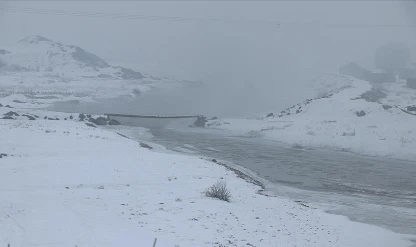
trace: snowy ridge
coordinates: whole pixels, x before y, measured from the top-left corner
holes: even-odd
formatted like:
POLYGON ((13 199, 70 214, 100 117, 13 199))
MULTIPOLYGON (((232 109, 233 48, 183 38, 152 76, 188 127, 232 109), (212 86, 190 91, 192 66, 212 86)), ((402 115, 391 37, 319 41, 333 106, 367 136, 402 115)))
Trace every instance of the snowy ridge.
POLYGON ((416 90, 407 88, 403 85, 395 85, 377 86, 378 90, 372 90, 376 86, 365 81, 337 75, 329 78, 327 74, 324 84, 329 89, 323 96, 308 100, 275 114, 269 114, 269 117, 258 119, 228 119, 209 121, 207 127, 227 130, 235 134, 253 137, 259 137, 280 142, 293 146, 300 147, 332 149, 369 155, 389 157, 403 159, 416 160, 416 132, 414 128, 416 120, 416 112, 411 103, 416 97, 416 90), (327 81, 332 81, 333 86, 328 86, 327 81), (377 92, 382 89, 382 93, 377 92))

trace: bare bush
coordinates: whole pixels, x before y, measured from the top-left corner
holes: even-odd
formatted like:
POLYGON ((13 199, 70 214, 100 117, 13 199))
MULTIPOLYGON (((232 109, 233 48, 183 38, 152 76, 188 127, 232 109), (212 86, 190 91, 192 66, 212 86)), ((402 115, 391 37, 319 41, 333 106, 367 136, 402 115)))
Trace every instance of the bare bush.
POLYGON ((342 136, 355 136, 356 135, 355 128, 353 131, 347 132, 343 132, 342 136))
POLYGON ((224 181, 219 181, 207 189, 203 192, 205 196, 215 198, 228 202, 230 202, 231 194, 231 193, 227 187, 226 182, 224 181))
POLYGON ((409 142, 406 138, 402 137, 400 138, 401 146, 402 147, 406 146, 404 145, 407 144, 409 142))
POLYGON ((315 136, 316 135, 314 131, 309 131, 308 130, 307 135, 315 136))

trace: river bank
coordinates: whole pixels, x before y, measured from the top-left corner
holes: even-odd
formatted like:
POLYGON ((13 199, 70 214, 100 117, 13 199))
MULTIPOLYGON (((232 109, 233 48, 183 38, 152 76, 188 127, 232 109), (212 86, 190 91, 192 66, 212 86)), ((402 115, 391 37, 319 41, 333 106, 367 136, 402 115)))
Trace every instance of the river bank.
POLYGON ((327 91, 319 97, 303 101, 277 113, 271 113, 264 117, 248 119, 215 119, 208 121, 207 127, 226 131, 231 134, 249 137, 256 137, 279 142, 291 147, 341 151, 376 157, 380 157, 416 161, 415 151, 416 145, 416 133, 414 129, 415 115, 406 109, 413 109, 416 91, 400 84, 388 85, 373 85, 369 82, 338 75, 330 75, 326 80, 322 79, 323 86, 327 91))
POLYGON ((0 197, 0 209, 3 221, 0 228, 1 244, 21 245, 80 246, 90 245, 111 246, 117 245, 130 246, 150 246, 157 237, 159 246, 246 246, 389 246, 410 246, 411 242, 405 236, 374 226, 349 221, 346 217, 327 214, 321 210, 308 207, 284 198, 269 197, 258 194, 259 186, 240 179, 235 173, 213 162, 181 154, 164 152, 162 148, 153 150, 135 141, 105 130, 88 126, 76 119, 70 119, 71 114, 19 108, 19 104, 8 98, 1 98, 0 103, 11 107, 0 107, 2 117, 11 113, 13 119, 0 119, 2 173, 0 197), (233 196, 230 203, 208 198, 200 193, 220 179, 226 181, 233 196))

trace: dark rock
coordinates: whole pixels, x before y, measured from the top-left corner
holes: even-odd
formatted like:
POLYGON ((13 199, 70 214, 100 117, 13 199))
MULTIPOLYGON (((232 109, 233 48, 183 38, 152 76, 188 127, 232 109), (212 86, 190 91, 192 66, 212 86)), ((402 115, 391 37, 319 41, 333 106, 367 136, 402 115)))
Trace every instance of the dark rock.
POLYGON ((68 117, 71 119, 73 119, 73 116, 71 115, 68 117))
POLYGON ((7 157, 8 155, 4 153, 0 153, 0 158, 7 157))
POLYGON ((67 118, 64 118, 64 120, 67 120, 67 118))
POLYGON ((8 108, 14 108, 9 105, 4 106, 8 108))
POLYGON ((137 72, 131 69, 119 67, 121 71, 121 77, 124 79, 142 79, 145 77, 139 72, 137 72))
POLYGON ((386 105, 382 105, 383 109, 387 110, 392 108, 392 106, 386 105))
POLYGON ((143 148, 146 148, 150 150, 154 148, 144 143, 140 142, 140 146, 143 148))
POLYGON ((21 115, 24 116, 28 118, 30 120, 36 120, 36 118, 32 116, 25 114, 21 115))
POLYGON ((0 107, 4 107, 3 106, 0 102, 0 107))
POLYGON ((0 49, 0 55, 5 55, 11 53, 9 51, 2 49, 0 49))
POLYGON ((87 52, 81 48, 77 46, 74 47, 75 52, 72 53, 72 57, 76 60, 84 64, 84 66, 93 67, 104 68, 109 66, 106 62, 97 56, 91 53, 87 52))
POLYGON ((11 111, 8 112, 3 115, 6 116, 19 116, 19 114, 15 112, 11 111))
POLYGON ((374 87, 369 91, 365 92, 361 95, 361 99, 363 99, 367 101, 368 102, 378 102, 379 100, 387 97, 387 94, 384 92, 378 87, 374 87))
POLYGON ((107 125, 107 121, 106 118, 100 117, 96 118, 98 119, 93 120, 93 123, 97 125, 107 125))
POLYGON ((360 111, 356 111, 356 115, 359 117, 362 117, 366 115, 366 112, 362 110, 360 111))
POLYGON ((416 106, 407 106, 407 111, 416 111, 416 106))
POLYGON ((297 111, 296 109, 296 114, 300 113, 302 111, 298 109, 297 111))
POLYGON ((199 115, 201 116, 197 116, 197 120, 189 127, 195 127, 204 128, 205 126, 205 124, 207 121, 205 116, 199 115))
POLYGON ((216 159, 212 159, 212 162, 217 163, 217 160, 216 159))
POLYGON ((61 120, 59 118, 55 118, 55 120, 61 120))
POLYGON ((79 113, 79 118, 82 122, 86 117, 85 115, 81 113, 80 115, 79 113))
POLYGON ((2 117, 2 119, 15 119, 13 117, 9 116, 6 116, 2 117))
POLYGON ((219 118, 217 117, 213 117, 209 120, 217 120, 219 118))
POLYGON ((46 116, 44 117, 45 121, 48 117, 46 116))
POLYGON ((13 100, 13 102, 18 103, 27 103, 19 100, 18 100, 13 100))
POLYGON ((89 114, 85 115, 89 118, 93 117, 89 114))
POLYGON ((114 119, 112 119, 107 123, 110 125, 120 125, 122 124, 118 121, 114 119))
POLYGON ((272 113, 270 113, 265 116, 267 117, 273 117, 275 115, 272 113))
POLYGON ((95 128, 97 127, 93 124, 89 123, 85 123, 87 126, 95 128))
POLYGON ((130 138, 125 135, 124 135, 120 133, 116 133, 119 135, 125 138, 130 139, 130 138))
POLYGON ((416 113, 413 113, 409 111, 402 109, 401 108, 402 111, 410 115, 415 116, 416 116, 416 113))
POLYGON ((39 116, 37 115, 32 115, 36 118, 39 118, 39 116))

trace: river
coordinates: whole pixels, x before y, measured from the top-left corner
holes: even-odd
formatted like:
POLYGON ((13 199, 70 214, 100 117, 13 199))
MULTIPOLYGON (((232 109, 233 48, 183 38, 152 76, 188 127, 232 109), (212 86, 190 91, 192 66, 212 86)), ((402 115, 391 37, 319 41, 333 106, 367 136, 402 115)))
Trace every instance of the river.
MULTIPOLYGON (((416 162, 363 156, 345 152, 333 151, 297 149, 287 147, 279 143, 256 138, 233 136, 226 132, 215 130, 188 128, 183 125, 181 127, 149 129, 153 137, 147 137, 149 141, 162 145, 172 150, 190 153, 194 155, 206 156, 221 160, 225 160, 253 171, 268 181, 267 189, 278 196, 284 196, 303 201, 309 204, 326 210, 331 213, 348 216, 352 220, 367 223, 384 227, 400 233, 416 235, 416 162)), ((74 112, 73 107, 61 103, 54 106, 52 110, 74 112)), ((130 138, 141 139, 142 131, 138 131, 136 136, 134 132, 130 138)), ((86 111, 88 104, 81 107, 85 112, 93 113, 96 108, 86 111)))

